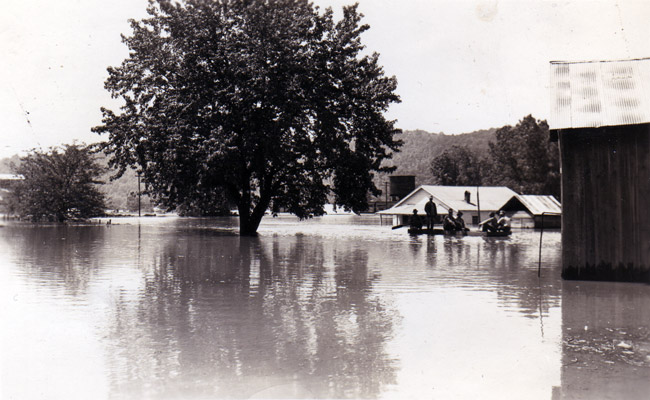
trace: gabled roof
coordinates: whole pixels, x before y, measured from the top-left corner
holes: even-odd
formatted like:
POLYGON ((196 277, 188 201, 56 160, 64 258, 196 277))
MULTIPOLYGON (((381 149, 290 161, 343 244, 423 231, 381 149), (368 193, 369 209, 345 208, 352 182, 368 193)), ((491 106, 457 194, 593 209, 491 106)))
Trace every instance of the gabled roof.
POLYGON ((568 62, 551 61, 550 88, 550 115, 549 122, 551 130, 578 128, 594 128, 598 127, 650 123, 650 58, 612 61, 568 62))
POLYGON ((420 213, 424 213, 424 205, 427 201, 429 196, 434 196, 434 202, 439 206, 438 213, 441 214, 441 206, 444 212, 449 209, 465 211, 474 211, 478 210, 477 197, 477 190, 480 201, 480 207, 482 211, 494 211, 499 210, 509 199, 518 194, 505 186, 482 186, 477 188, 476 186, 452 186, 430 185, 421 185, 389 209, 381 211, 378 214, 399 215, 411 214, 414 208, 420 213), (465 202, 465 192, 470 192, 470 202, 465 202))
POLYGON ((543 215, 543 213, 550 214, 561 214, 562 210, 561 205, 555 197, 550 195, 514 195, 502 208, 506 209, 511 208, 519 208, 518 205, 524 208, 531 214, 535 216, 543 215))
MULTIPOLYGON (((399 204, 402 202, 397 203, 389 209, 379 211, 377 214, 390 215, 408 215, 412 214, 413 210, 417 208, 419 215, 425 215, 424 209, 425 205, 428 200, 428 196, 415 203, 405 203, 399 204)), ((438 213, 440 213, 440 209, 438 209, 438 213)))

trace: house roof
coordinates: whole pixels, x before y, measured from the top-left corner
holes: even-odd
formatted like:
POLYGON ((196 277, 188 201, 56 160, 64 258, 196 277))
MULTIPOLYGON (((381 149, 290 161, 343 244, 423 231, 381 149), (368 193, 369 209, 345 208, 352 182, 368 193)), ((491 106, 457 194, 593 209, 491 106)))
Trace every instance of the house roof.
POLYGON ((25 178, 21 175, 13 174, 0 173, 0 180, 21 180, 25 178))
MULTIPOLYGON (((429 198, 425 198, 414 204, 401 204, 397 203, 392 207, 388 209, 377 212, 377 214, 388 215, 408 215, 412 214, 413 210, 417 208, 419 215, 425 215, 424 207, 429 198)), ((437 211, 440 213, 440 210, 437 211)))
POLYGON ((520 205, 528 211, 531 215, 538 216, 544 214, 561 214, 561 205, 555 197, 550 195, 515 195, 506 203, 501 207, 505 209, 516 208, 520 205))
POLYGON ((568 62, 551 61, 550 87, 551 95, 549 126, 552 130, 578 128, 594 128, 598 127, 650 123, 650 58, 613 61, 568 62))
MULTIPOLYGON (((390 208, 379 212, 379 214, 390 215, 402 215, 411 214, 414 209, 418 209, 418 213, 424 213, 424 206, 428 200, 428 196, 434 196, 434 201, 438 206, 438 213, 445 212, 449 209, 465 211, 478 211, 477 194, 477 186, 451 186, 429 185, 421 185, 400 201, 390 208), (465 202, 465 192, 470 192, 470 202, 465 202)), ((495 211, 499 209, 511 198, 518 194, 507 187, 501 186, 496 187, 490 186, 478 187, 478 192, 480 203, 480 207, 482 211, 495 211)))

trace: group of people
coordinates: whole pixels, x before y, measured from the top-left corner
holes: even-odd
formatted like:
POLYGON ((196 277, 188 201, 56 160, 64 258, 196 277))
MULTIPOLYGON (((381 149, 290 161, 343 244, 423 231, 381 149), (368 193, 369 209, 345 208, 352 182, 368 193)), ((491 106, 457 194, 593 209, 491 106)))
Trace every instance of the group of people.
MULTIPOLYGON (((479 228, 484 232, 511 232, 511 227, 510 218, 506 216, 505 212, 501 210, 497 219, 496 212, 491 212, 488 218, 479 224, 479 228)), ((463 218, 463 214, 460 210, 456 212, 456 216, 454 216, 454 210, 450 208, 442 221, 443 226, 443 230, 451 232, 464 232, 469 230, 466 226, 463 218)), ((433 200, 433 195, 426 204, 424 208, 426 215, 426 228, 432 231, 437 218, 437 207, 433 200)), ((418 213, 417 209, 414 209, 410 219, 410 227, 416 229, 422 229, 424 224, 422 218, 418 213)))
POLYGON ((460 210, 456 212, 456 217, 454 217, 454 210, 450 208, 447 215, 443 219, 443 230, 450 232, 465 232, 469 230, 465 225, 464 219, 462 217, 463 213, 460 210))
MULTIPOLYGON (((462 211, 458 211, 454 217, 454 209, 449 209, 448 214, 443 219, 443 229, 446 231, 467 231, 464 220, 462 217, 462 211)), ((426 226, 428 230, 433 230, 438 216, 437 211, 437 207, 433 200, 433 195, 425 205, 426 221, 426 226)), ((411 228, 422 229, 423 224, 422 219, 418 213, 417 209, 414 209, 410 221, 411 228)))
POLYGON ((509 233, 511 230, 511 219, 507 216, 503 210, 501 210, 498 215, 494 212, 490 212, 489 218, 481 222, 479 226, 483 232, 502 232, 509 233))

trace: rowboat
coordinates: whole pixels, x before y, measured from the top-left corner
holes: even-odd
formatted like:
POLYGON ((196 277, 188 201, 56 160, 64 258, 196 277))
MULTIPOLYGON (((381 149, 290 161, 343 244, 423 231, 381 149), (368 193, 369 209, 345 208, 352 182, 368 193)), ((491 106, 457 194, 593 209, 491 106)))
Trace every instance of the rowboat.
POLYGON ((446 231, 442 229, 413 228, 409 228, 407 232, 411 235, 435 235, 458 236, 470 236, 493 237, 506 237, 510 236, 512 232, 505 232, 501 231, 493 232, 471 231, 446 231))

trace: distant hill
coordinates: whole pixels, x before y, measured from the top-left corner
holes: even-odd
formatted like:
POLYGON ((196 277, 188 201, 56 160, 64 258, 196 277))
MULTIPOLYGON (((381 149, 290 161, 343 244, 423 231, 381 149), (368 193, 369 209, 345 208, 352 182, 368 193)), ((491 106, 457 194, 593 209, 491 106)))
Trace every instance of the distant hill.
MULTIPOLYGON (((397 175, 416 175, 416 185, 431 183, 431 178, 430 166, 433 159, 447 149, 455 145, 463 147, 477 154, 487 154, 489 147, 489 143, 495 141, 495 128, 456 135, 448 135, 441 133, 431 133, 421 130, 405 131, 398 137, 404 142, 399 153, 395 154, 385 165, 397 166, 397 170, 392 174, 397 175)), ((379 181, 387 181, 388 176, 379 176, 379 181)))

